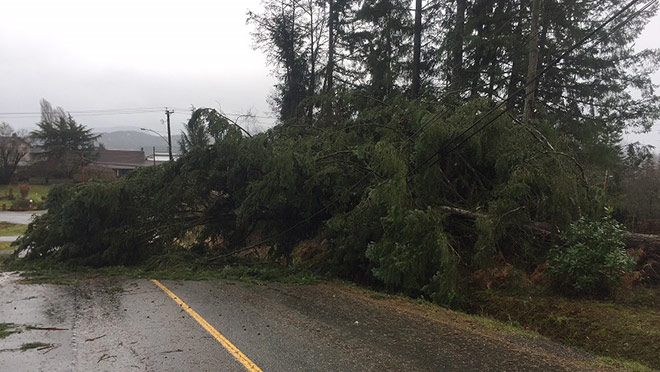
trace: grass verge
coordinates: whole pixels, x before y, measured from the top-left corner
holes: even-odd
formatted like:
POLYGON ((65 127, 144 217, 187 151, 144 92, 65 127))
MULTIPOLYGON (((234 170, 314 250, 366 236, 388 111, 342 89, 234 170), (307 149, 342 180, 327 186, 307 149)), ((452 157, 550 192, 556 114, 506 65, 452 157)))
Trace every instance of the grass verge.
POLYGON ((637 362, 628 361, 616 359, 608 357, 599 357, 594 364, 599 367, 602 366, 609 367, 618 370, 624 370, 634 372, 653 372, 658 370, 646 366, 637 362))
POLYGON ((660 368, 660 310, 652 306, 621 304, 582 299, 542 296, 527 296, 513 295, 495 290, 475 292, 472 297, 472 311, 480 315, 489 316, 536 332, 551 339, 573 346, 579 347, 604 357, 606 362, 612 358, 631 361, 629 366, 636 363, 658 369, 660 368))
MULTIPOLYGON (((27 196, 27 199, 31 199, 37 201, 42 200, 42 197, 46 198, 50 190, 51 185, 30 185, 30 191, 27 196)), ((0 196, 7 196, 9 193, 9 188, 12 188, 13 194, 16 196, 20 196, 20 193, 18 185, 0 185, 0 196)), ((7 208, 13 205, 15 200, 0 200, 0 205, 5 204, 7 208)))
POLYGON ((7 222, 4 222, 0 221, 0 236, 16 236, 24 234, 27 228, 27 225, 19 224, 15 224, 7 222))
POLYGON ((83 279, 101 276, 119 276, 131 278, 185 280, 215 280, 220 279, 240 281, 258 285, 267 282, 276 282, 296 284, 311 284, 319 282, 323 278, 306 270, 275 264, 251 264, 241 263, 219 267, 205 265, 193 255, 186 257, 178 255, 166 255, 147 261, 144 265, 136 266, 117 266, 96 268, 66 265, 53 260, 26 261, 22 259, 16 260, 8 260, 3 263, 0 255, 0 269, 15 271, 21 271, 24 283, 33 284, 48 284, 69 285, 74 284, 83 279))

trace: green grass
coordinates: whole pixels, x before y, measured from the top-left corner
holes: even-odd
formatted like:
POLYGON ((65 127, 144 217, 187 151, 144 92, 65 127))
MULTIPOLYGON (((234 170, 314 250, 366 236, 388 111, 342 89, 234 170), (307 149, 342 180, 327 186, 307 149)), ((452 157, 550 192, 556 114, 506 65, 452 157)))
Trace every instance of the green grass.
POLYGON ((293 268, 275 264, 256 264, 248 265, 244 264, 228 265, 220 267, 204 265, 201 260, 197 262, 194 255, 178 254, 160 256, 150 260, 143 265, 129 266, 116 266, 96 268, 68 265, 51 259, 33 260, 20 259, 16 260, 8 260, 3 264, 0 260, 0 269, 15 271, 21 271, 24 283, 31 284, 50 284, 69 285, 74 284, 86 278, 102 275, 135 278, 185 280, 215 280, 219 279, 232 280, 256 284, 261 284, 267 282, 278 282, 296 284, 310 284, 319 282, 321 278, 317 275, 303 269, 293 268))
MULTIPOLYGON (((35 201, 39 201, 42 200, 42 197, 47 197, 49 190, 50 192, 51 185, 30 185, 30 191, 26 199, 31 199, 35 201)), ((14 197, 20 196, 19 185, 0 185, 0 197, 7 196, 9 193, 9 188, 12 188, 14 197)), ((0 205, 5 204, 7 208, 13 205, 14 200, 0 200, 0 205)))
POLYGON ((0 236, 15 236, 24 234, 27 228, 27 225, 19 224, 13 224, 8 222, 4 222, 0 221, 0 236))
POLYGON ((277 265, 246 265, 226 266, 219 268, 207 267, 207 268, 183 265, 167 268, 154 268, 146 266, 126 267, 120 266, 101 268, 93 271, 96 275, 101 274, 112 276, 121 276, 135 278, 145 278, 179 280, 215 280, 220 279, 233 280, 255 284, 262 284, 268 282, 277 282, 295 284, 311 284, 320 281, 319 277, 306 271, 277 265))
POLYGON ((594 364, 597 366, 603 366, 612 368, 616 368, 616 370, 624 370, 634 372, 653 372, 658 370, 646 366, 636 362, 628 361, 624 360, 620 360, 608 357, 599 357, 594 364))
POLYGON ((14 248, 10 246, 12 242, 0 242, 0 252, 5 251, 13 251, 14 248))
POLYGON ((619 360, 627 360, 631 366, 635 363, 654 368, 660 368, 660 311, 653 301, 645 305, 607 302, 576 298, 568 298, 544 295, 513 295, 502 291, 492 290, 476 292, 471 297, 473 307, 478 314, 492 317, 503 322, 519 325, 556 341, 581 348, 607 358, 619 360))

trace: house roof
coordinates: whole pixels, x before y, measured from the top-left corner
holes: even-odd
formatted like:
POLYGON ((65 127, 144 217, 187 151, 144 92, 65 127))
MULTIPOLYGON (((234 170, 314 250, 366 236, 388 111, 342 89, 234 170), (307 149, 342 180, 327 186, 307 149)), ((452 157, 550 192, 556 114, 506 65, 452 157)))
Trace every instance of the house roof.
POLYGON ((143 151, 133 151, 115 150, 99 149, 97 159, 92 163, 103 165, 113 165, 127 167, 138 167, 144 165, 146 157, 143 151))

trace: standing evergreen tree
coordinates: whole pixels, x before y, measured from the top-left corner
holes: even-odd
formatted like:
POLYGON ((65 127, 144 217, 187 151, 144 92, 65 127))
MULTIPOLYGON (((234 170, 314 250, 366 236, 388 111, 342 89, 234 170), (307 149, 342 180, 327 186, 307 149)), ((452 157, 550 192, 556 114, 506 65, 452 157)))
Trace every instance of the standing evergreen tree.
MULTIPOLYGON (((639 7, 628 11, 595 37, 596 41, 585 44, 572 53, 537 82, 537 107, 546 113, 543 118, 555 123, 556 128, 573 140, 576 147, 584 149, 584 159, 590 162, 597 162, 603 159, 603 150, 615 148, 626 128, 649 129, 655 120, 660 119, 660 100, 651 81, 651 72, 657 69, 660 54, 658 50, 644 50, 637 53, 634 49, 634 42, 651 16, 655 13, 657 7, 646 9, 637 17, 628 19, 633 13, 639 11, 639 7)), ((619 0, 608 0, 595 3, 584 0, 574 0, 561 5, 551 1, 545 1, 540 13, 539 62, 541 66, 546 65, 609 16, 623 7, 626 2, 619 0)))
POLYGON ((410 61, 410 49, 413 26, 407 0, 367 0, 362 2, 361 7, 355 10, 353 22, 354 28, 347 37, 353 63, 356 68, 352 73, 353 81, 361 82, 369 95, 378 100, 383 100, 389 98, 405 84, 409 84, 411 74, 409 69, 410 61), (401 79, 404 75, 408 79, 401 79))
POLYGON ((42 147, 48 160, 54 161, 57 165, 62 167, 62 169, 67 176, 71 177, 79 165, 89 162, 95 155, 94 141, 101 135, 92 134, 92 130, 76 122, 70 114, 66 114, 62 108, 53 109, 49 102, 42 98, 41 103, 41 120, 37 125, 38 129, 30 133, 31 137, 42 147))
POLYGON ((462 99, 486 98, 494 104, 512 95, 507 107, 516 116, 523 116, 525 97, 534 96, 534 118, 553 127, 572 141, 577 149, 588 149, 582 160, 592 162, 619 158, 618 144, 625 128, 648 129, 660 116, 660 101, 649 78, 660 60, 658 51, 648 50, 636 52, 632 44, 656 10, 656 6, 645 8, 634 17, 629 18, 644 6, 631 9, 587 43, 578 48, 535 81, 526 94, 514 94, 528 82, 530 72, 540 71, 625 4, 623 0, 572 0, 563 2, 541 1, 538 11, 532 12, 532 0, 482 0, 424 1, 384 0, 278 1, 267 1, 263 14, 249 13, 249 20, 257 25, 255 40, 275 64, 279 81, 274 99, 282 119, 300 118, 308 121, 316 106, 309 99, 321 92, 335 104, 321 104, 321 112, 339 114, 348 117, 378 101, 386 101, 412 86, 413 94, 435 99, 450 93, 462 99), (350 97, 369 97, 347 102, 345 93, 356 93, 350 97), (413 23, 414 12, 421 16, 413 23), (321 84, 321 70, 325 76, 321 84), (539 62, 530 61, 530 56, 539 62))

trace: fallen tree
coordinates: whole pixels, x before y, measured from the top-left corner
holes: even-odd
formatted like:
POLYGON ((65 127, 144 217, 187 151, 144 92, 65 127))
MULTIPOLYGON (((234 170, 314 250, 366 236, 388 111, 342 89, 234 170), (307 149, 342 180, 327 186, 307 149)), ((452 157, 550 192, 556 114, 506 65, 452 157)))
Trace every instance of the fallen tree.
MULTIPOLYGON (((660 235, 644 234, 625 231, 622 237, 627 248, 637 259, 637 270, 642 272, 643 276, 651 283, 660 283, 660 235)), ((543 222, 531 222, 524 225, 525 229, 534 234, 539 235, 553 240, 559 238, 560 233, 559 229, 551 224, 543 222)), ((476 221, 479 218, 488 218, 488 214, 473 212, 468 210, 447 206, 439 206, 438 209, 448 214, 458 216, 476 221)))

